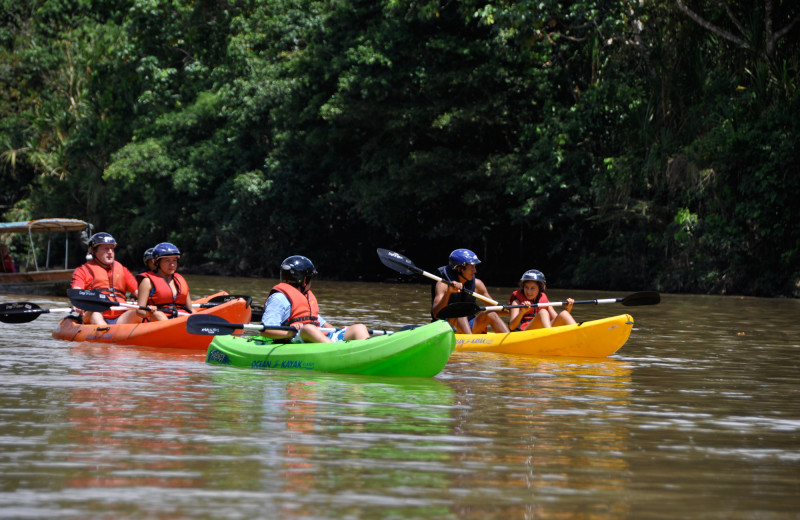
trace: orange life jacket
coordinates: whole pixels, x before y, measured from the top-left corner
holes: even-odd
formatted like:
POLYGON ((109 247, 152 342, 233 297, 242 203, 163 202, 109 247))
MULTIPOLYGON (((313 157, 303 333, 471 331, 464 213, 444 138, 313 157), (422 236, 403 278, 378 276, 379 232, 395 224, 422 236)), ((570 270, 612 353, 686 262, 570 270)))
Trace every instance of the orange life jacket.
POLYGON ((315 296, 310 289, 304 294, 294 286, 290 284, 282 282, 272 288, 270 295, 276 292, 280 292, 288 298, 291 305, 290 318, 280 325, 290 325, 299 329, 305 324, 310 323, 320 327, 318 318, 319 314, 319 307, 315 296))
POLYGON ((176 317, 178 309, 188 311, 186 304, 189 297, 189 291, 188 284, 184 278, 178 273, 173 273, 173 280, 177 289, 177 293, 173 295, 172 289, 167 281, 161 276, 151 271, 139 274, 151 280, 152 286, 147 302, 148 305, 155 305, 159 310, 166 311, 167 316, 176 317))
MULTIPOLYGON (((540 310, 540 307, 531 307, 523 316, 517 330, 526 330, 530 323, 540 310)), ((508 303, 510 306, 516 300, 523 304, 530 301, 525 296, 523 289, 518 289, 513 292, 508 303)), ((537 301, 529 303, 548 303, 549 301, 545 293, 539 291, 537 301)))
MULTIPOLYGON (((95 260, 91 260, 78 268, 88 271, 91 278, 91 282, 87 288, 106 295, 112 300, 118 302, 126 302, 126 293, 125 268, 121 263, 114 261, 108 269, 95 260)), ((115 319, 125 312, 124 310, 107 310, 102 313, 105 319, 115 319)))

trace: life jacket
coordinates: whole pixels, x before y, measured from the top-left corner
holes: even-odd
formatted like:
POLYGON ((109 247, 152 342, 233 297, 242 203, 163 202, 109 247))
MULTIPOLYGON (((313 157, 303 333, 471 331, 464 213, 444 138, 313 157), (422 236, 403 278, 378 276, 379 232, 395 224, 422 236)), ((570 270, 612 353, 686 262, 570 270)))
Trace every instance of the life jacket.
MULTIPOLYGON (((518 289, 512 293, 508 303, 510 306, 516 300, 523 304, 529 301, 531 304, 542 303, 548 303, 549 301, 545 293, 540 291, 537 296, 536 301, 531 301, 526 298, 523 289, 518 289)), ((526 330, 530 323, 538 313, 540 309, 539 307, 531 307, 523 316, 517 329, 515 330, 526 330)))
POLYGON ((173 280, 177 289, 177 293, 173 295, 172 289, 167 281, 163 277, 152 271, 141 273, 143 277, 150 279, 152 286, 147 302, 148 305, 155 305, 158 309, 166 314, 170 319, 178 316, 178 310, 182 310, 188 312, 192 311, 185 306, 189 295, 188 282, 178 273, 173 273, 173 280))
MULTIPOLYGON (((459 281, 459 276, 457 271, 449 266, 442 266, 437 270, 441 278, 449 282, 459 281)), ((448 305, 455 303, 465 302, 474 303, 476 302, 475 297, 462 291, 455 293, 451 293, 449 296, 448 305)), ((476 279, 474 276, 473 279, 462 284, 464 289, 474 292, 476 285, 476 279)), ((436 284, 435 282, 431 287, 431 296, 432 300, 435 298, 436 284)), ((467 318, 470 319, 475 316, 473 314, 467 318)), ((435 320, 432 314, 431 316, 432 320, 435 320)))
POLYGON ((319 318, 319 307, 315 296, 311 290, 303 293, 293 285, 283 282, 274 286, 270 292, 270 295, 276 292, 280 292, 287 297, 291 305, 290 317, 281 324, 283 326, 291 325, 299 330, 304 325, 309 323, 320 327, 319 318))
MULTIPOLYGON (((89 272, 91 281, 87 288, 106 295, 113 301, 124 303, 126 299, 125 267, 120 263, 115 260, 108 269, 93 259, 78 268, 89 272)), ((113 310, 109 309, 101 313, 105 319, 114 319, 122 315, 126 311, 122 310, 113 310)))
POLYGON ((144 270, 135 275, 135 278, 138 286, 141 282, 145 277, 145 273, 155 273, 155 271, 144 270))
POLYGON ((114 301, 121 302, 126 302, 125 297, 126 293, 125 289, 124 266, 115 260, 108 270, 93 259, 81 266, 90 272, 92 280, 91 283, 87 288, 105 294, 114 301))

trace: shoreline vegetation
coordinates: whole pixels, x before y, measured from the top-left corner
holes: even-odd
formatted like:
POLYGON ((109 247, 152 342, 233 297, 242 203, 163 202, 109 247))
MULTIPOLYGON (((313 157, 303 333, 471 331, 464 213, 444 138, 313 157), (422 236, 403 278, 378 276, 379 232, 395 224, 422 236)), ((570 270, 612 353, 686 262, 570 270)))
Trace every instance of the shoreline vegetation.
MULTIPOLYGON (((375 247, 399 250, 430 270, 442 265, 453 248, 470 248, 481 257, 481 278, 512 286, 521 272, 537 267, 559 288, 800 297, 800 174, 800 92, 800 3, 775 0, 714 3, 698 0, 609 1, 586 0, 507 3, 283 0, 228 3, 188 2, 4 0, 0 22, 0 217, 7 222, 58 216, 82 219, 118 238, 120 256, 135 266, 146 248, 166 240, 181 247, 184 272, 273 277, 282 258, 303 253, 325 268, 328 279, 380 281, 390 278, 375 257, 375 247)), ((23 252, 23 243, 10 242, 12 254, 23 252)))

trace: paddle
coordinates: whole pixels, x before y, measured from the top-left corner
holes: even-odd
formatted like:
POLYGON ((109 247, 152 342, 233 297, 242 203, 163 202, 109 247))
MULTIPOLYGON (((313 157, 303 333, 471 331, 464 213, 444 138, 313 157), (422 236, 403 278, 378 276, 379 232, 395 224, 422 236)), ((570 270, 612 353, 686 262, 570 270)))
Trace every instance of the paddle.
POLYGON ((246 300, 248 306, 250 306, 252 302, 252 297, 248 295, 242 295, 229 294, 223 295, 216 296, 212 298, 205 303, 199 304, 193 304, 192 307, 207 308, 213 307, 226 302, 241 298, 246 300))
MULTIPOLYGON (((445 280, 438 276, 423 270, 415 265, 410 259, 398 253, 384 249, 378 247, 377 253, 382 263, 386 266, 402 274, 418 274, 437 281, 453 286, 453 283, 445 280)), ((499 302, 464 288, 461 291, 493 305, 498 305, 499 302)))
MULTIPOLYGON (((147 307, 141 307, 136 304, 112 301, 107 295, 93 290, 83 289, 68 289, 67 294, 70 300, 75 307, 88 311, 95 312, 102 312, 117 307, 147 310, 147 307)), ((248 304, 252 301, 252 297, 247 295, 220 295, 212 298, 207 302, 202 304, 193 304, 193 307, 208 308, 236 299, 241 298, 247 300, 248 304)))
POLYGON ((44 309, 33 303, 29 302, 16 302, 12 303, 4 303, 0 304, 0 321, 7 323, 26 323, 34 320, 42 314, 49 313, 67 313, 72 311, 72 308, 56 308, 44 309))
MULTIPOLYGON (((293 331, 297 332, 296 328, 289 326, 265 326, 262 324, 254 324, 232 323, 219 316, 203 314, 197 314, 189 317, 186 324, 186 329, 190 334, 205 335, 226 335, 231 334, 238 330, 248 330, 260 332, 266 330, 293 331)), ((394 331, 380 330, 367 330, 372 335, 385 335, 392 334, 394 331)), ((327 333, 337 330, 332 328, 321 328, 320 330, 327 333)))
POLYGON ((103 312, 117 306, 125 307, 135 309, 148 310, 148 307, 143 307, 133 304, 129 304, 112 300, 106 295, 93 290, 83 289, 67 289, 67 295, 73 305, 78 308, 91 312, 103 312))
MULTIPOLYGON (((444 307, 438 314, 439 319, 448 319, 472 315, 485 310, 492 311, 496 311, 513 308, 523 308, 527 306, 523 305, 502 305, 482 307, 472 302, 459 302, 444 307)), ((593 304, 620 303, 625 306, 633 306, 654 305, 660 303, 660 297, 659 292, 647 291, 641 292, 633 293, 623 298, 599 299, 589 300, 576 300, 573 304, 593 304)), ((565 301, 560 302, 550 302, 539 304, 532 304, 531 307, 539 307, 564 306, 569 303, 565 301)))

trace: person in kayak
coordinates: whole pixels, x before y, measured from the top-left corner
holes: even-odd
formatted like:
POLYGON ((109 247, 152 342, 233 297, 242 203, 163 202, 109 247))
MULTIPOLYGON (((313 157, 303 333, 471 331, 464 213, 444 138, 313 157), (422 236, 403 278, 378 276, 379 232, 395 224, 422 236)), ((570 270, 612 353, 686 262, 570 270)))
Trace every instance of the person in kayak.
POLYGON ((145 266, 145 269, 141 271, 135 276, 137 283, 141 283, 144 273, 149 272, 155 272, 156 270, 155 262, 154 257, 154 248, 148 248, 143 255, 143 262, 145 266))
POLYGON ((17 270, 13 259, 10 254, 9 246, 5 244, 0 244, 0 263, 3 273, 13 273, 17 272, 17 270))
POLYGON ((346 340, 367 339, 370 335, 364 324, 355 324, 327 333, 319 329, 332 327, 320 314, 316 297, 310 289, 311 281, 318 273, 310 260, 304 256, 294 255, 286 258, 280 265, 280 283, 273 287, 264 305, 264 310, 261 321, 265 327, 288 326, 296 328, 298 332, 265 329, 263 335, 277 341, 317 343, 334 342, 346 340))
MULTIPOLYGON (((91 289, 107 295, 113 301, 125 303, 127 293, 138 296, 138 288, 134 277, 129 270, 115 259, 115 250, 117 243, 113 236, 103 231, 92 235, 89 240, 88 261, 74 270, 71 281, 71 289, 91 289)), ((83 312, 83 323, 98 325, 134 323, 140 322, 135 310, 114 310, 110 309, 101 313, 97 312, 83 312)))
POLYGON ((181 314, 191 313, 192 305, 188 284, 183 276, 176 272, 181 255, 180 251, 173 243, 163 242, 153 248, 153 259, 156 270, 141 273, 142 277, 138 290, 138 303, 140 307, 147 307, 148 311, 140 308, 136 311, 140 318, 152 321, 162 321, 178 317, 181 314))
POLYGON ((512 293, 509 300, 509 305, 525 305, 529 308, 510 308, 509 327, 512 331, 542 328, 572 324, 577 323, 571 314, 574 301, 571 297, 566 300, 567 306, 559 314, 552 306, 544 307, 536 307, 532 304, 540 304, 549 302, 545 292, 546 280, 543 273, 534 269, 524 272, 519 282, 519 288, 512 293))
MULTIPOLYGON (((440 267, 438 271, 440 277, 451 284, 438 281, 432 286, 432 300, 431 315, 433 320, 437 320, 437 314, 446 306, 454 303, 465 302, 476 303, 475 297, 461 290, 464 289, 491 298, 485 284, 475 276, 477 271, 476 265, 481 263, 476 254, 468 249, 456 249, 449 255, 449 265, 440 267)), ((491 327, 494 332, 509 332, 508 327, 498 313, 493 311, 482 311, 475 315, 450 319, 449 322, 456 327, 456 332, 463 334, 478 334, 487 332, 487 327, 491 327)))

